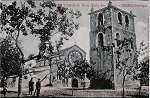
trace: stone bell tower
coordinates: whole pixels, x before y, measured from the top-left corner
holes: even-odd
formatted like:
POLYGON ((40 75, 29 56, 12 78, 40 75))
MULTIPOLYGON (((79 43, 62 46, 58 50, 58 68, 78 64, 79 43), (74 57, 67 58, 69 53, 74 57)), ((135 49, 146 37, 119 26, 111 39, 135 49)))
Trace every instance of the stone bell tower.
MULTIPOLYGON (((94 64, 93 65, 95 69, 96 72, 101 74, 104 75, 105 79, 107 80, 107 79, 111 80, 113 84, 115 89, 121 87, 121 80, 118 79, 122 79, 116 75, 118 74, 117 72, 116 65, 117 55, 115 54, 118 47, 116 40, 116 39, 120 39, 129 38, 129 37, 133 39, 133 42, 131 47, 133 52, 133 55, 135 55, 136 49, 136 38, 134 24, 134 18, 135 16, 131 13, 133 12, 127 12, 118 8, 114 6, 112 6, 112 2, 109 2, 107 6, 101 9, 94 11, 94 9, 92 7, 90 14, 89 12, 90 18, 90 34, 89 32, 90 40, 90 62, 94 64)), ((134 85, 133 89, 135 87, 134 85)))

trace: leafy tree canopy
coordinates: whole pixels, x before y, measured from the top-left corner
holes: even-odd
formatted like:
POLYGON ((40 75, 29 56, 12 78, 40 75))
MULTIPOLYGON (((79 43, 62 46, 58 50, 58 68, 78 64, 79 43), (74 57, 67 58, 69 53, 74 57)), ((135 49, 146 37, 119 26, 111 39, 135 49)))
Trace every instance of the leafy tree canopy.
MULTIPOLYGON (((66 40, 73 35, 74 31, 78 29, 79 25, 78 21, 77 20, 81 15, 82 14, 78 11, 73 11, 72 9, 66 8, 61 5, 56 5, 55 2, 51 1, 41 2, 35 2, 31 0, 27 0, 25 1, 15 1, 13 2, 9 5, 3 4, 5 3, 0 3, 1 14, 0 17, 1 28, 0 28, 2 32, 7 34, 13 38, 16 42, 18 45, 18 38, 22 35, 26 36, 30 34, 34 35, 39 37, 40 41, 41 41, 39 49, 40 49, 40 54, 44 54, 46 50, 47 49, 52 47, 48 47, 52 45, 53 45, 53 47, 59 46, 58 45, 62 45, 64 40, 66 40), (53 42, 54 37, 57 40, 54 42, 53 42), (57 45, 56 44, 56 41, 57 43, 57 45), (49 45, 46 44, 51 44, 49 45)), ((20 49, 22 56, 24 56, 23 54, 20 49)))
POLYGON ((138 73, 134 75, 133 79, 138 80, 140 80, 140 84, 143 85, 149 85, 149 61, 148 57, 144 59, 144 60, 140 62, 138 66, 138 70, 139 72, 138 73))
POLYGON ((20 65, 21 61, 20 54, 19 50, 15 47, 14 43, 12 42, 10 38, 6 38, 8 39, 4 39, 1 43, 0 41, 0 49, 2 50, 0 50, 2 58, 1 56, 1 74, 4 78, 5 77, 13 75, 18 75, 20 71, 20 65))
POLYGON ((77 60, 76 62, 75 60, 75 65, 73 66, 72 71, 74 76, 80 78, 80 79, 84 79, 85 78, 85 74, 88 79, 89 79, 93 78, 91 77, 95 75, 95 72, 91 65, 85 60, 77 60))

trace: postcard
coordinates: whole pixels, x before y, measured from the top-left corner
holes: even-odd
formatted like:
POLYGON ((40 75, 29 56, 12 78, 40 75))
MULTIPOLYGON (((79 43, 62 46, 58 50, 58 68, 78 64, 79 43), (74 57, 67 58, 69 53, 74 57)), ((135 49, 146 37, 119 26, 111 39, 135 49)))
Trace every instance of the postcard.
POLYGON ((121 98, 149 98, 149 35, 150 1, 148 0, 71 0, 1 0, 0 3, 0 73, 0 95, 2 98, 11 97, 41 97, 78 97, 121 98))

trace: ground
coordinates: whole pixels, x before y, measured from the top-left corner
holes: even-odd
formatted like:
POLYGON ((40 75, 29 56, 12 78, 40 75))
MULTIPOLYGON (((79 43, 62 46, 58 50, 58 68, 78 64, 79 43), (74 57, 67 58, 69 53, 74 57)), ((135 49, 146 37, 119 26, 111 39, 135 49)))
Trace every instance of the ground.
MULTIPOLYGON (((114 98, 118 97, 116 98, 121 98, 121 94, 122 94, 121 90, 101 90, 85 89, 83 91, 83 88, 78 88, 77 90, 73 90, 73 91, 72 93, 72 88, 66 88, 68 87, 63 88, 59 88, 47 87, 42 87, 40 96, 41 98, 52 97, 98 97, 99 95, 99 98, 114 98)), ((13 98, 11 97, 17 97, 17 90, 15 89, 9 88, 8 90, 7 97, 13 98)), ((28 88, 24 88, 23 91, 22 97, 27 98, 25 97, 31 98, 35 97, 28 94, 28 88)), ((126 95, 137 95, 139 94, 138 90, 128 90, 127 92, 126 90, 126 95)), ((142 92, 142 95, 148 95, 148 92, 142 92)), ((137 98, 135 97, 127 96, 129 97, 125 97, 128 98, 137 98)), ((139 97, 142 98, 149 98, 147 97, 139 97)), ((1 97, 3 97, 2 93, 1 95, 0 93, 1 97)))

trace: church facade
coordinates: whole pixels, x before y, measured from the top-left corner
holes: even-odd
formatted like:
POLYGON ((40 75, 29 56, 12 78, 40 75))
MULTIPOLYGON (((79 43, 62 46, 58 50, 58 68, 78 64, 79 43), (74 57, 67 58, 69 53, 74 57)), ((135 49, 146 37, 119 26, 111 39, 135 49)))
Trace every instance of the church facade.
MULTIPOLYGON (((122 87, 122 76, 121 76, 116 68, 116 62, 118 58, 117 55, 116 51, 118 50, 118 44, 116 40, 117 39, 121 40, 131 38, 133 39, 133 42, 131 46, 132 53, 131 61, 128 65, 129 66, 132 64, 133 60, 136 55, 136 50, 137 52, 136 45, 136 36, 134 23, 134 19, 135 15, 134 16, 132 12, 127 12, 114 6, 113 7, 111 2, 109 2, 107 7, 94 11, 94 10, 92 7, 90 14, 89 12, 90 18, 90 34, 89 32, 90 40, 90 61, 93 65, 95 69, 95 71, 101 74, 104 74, 107 81, 107 79, 111 80, 114 86, 114 89, 118 89, 122 87)), ((125 83, 125 87, 128 88, 136 88, 138 85, 137 81, 132 81, 132 79, 127 79, 127 80, 125 83)), ((136 64, 135 64, 132 66, 136 66, 136 64)))
MULTIPOLYGON (((51 80, 51 82, 53 87, 71 87, 72 81, 72 77, 71 79, 68 75, 69 70, 66 70, 73 66, 74 66, 74 61, 87 58, 86 57, 86 53, 83 49, 76 45, 73 45, 73 46, 60 50, 59 53, 56 52, 55 56, 52 58, 51 67, 49 65, 49 61, 47 60, 41 59, 37 61, 33 60, 29 62, 28 61, 24 69, 28 71, 26 75, 23 76, 23 87, 26 88, 28 87, 28 82, 29 82, 32 77, 34 82, 35 82, 40 78, 42 82, 41 83, 42 86, 45 86, 49 84, 51 80), (61 69, 62 65, 65 69, 61 69)), ((18 78, 14 77, 10 77, 12 78, 7 79, 7 86, 10 87, 14 87, 14 88, 18 87, 18 78)), ((82 82, 86 82, 86 87, 89 87, 90 81, 87 79, 84 80, 86 81, 83 81, 77 78, 79 87, 82 87, 82 82)))

